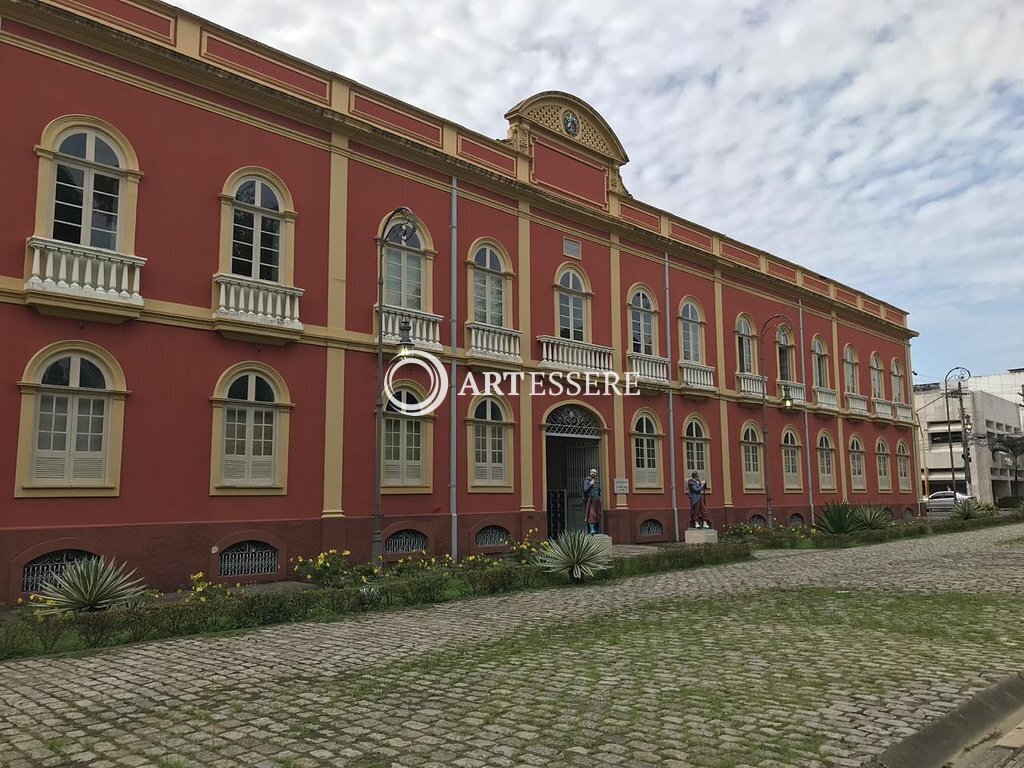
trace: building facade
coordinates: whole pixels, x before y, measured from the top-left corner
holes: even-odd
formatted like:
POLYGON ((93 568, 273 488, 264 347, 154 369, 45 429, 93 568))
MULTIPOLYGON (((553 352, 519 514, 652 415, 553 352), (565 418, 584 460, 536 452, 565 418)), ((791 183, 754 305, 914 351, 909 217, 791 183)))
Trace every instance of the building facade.
POLYGON ((1012 458, 1004 452, 991 450, 992 441, 1005 436, 1020 436, 1019 407, 1014 402, 974 388, 975 379, 971 378, 968 383, 972 386, 959 389, 950 387, 948 399, 941 383, 914 385, 914 408, 919 420, 920 465, 924 495, 951 489, 974 497, 981 502, 995 503, 1000 498, 1012 495, 1015 474, 1012 458), (965 456, 970 469, 965 473, 965 456))
MULTIPOLYGON (((391 358, 404 320, 418 349, 433 351, 461 382, 465 373, 634 372, 643 386, 636 397, 512 390, 489 396, 455 393, 430 415, 413 419, 389 405, 381 448, 385 550, 392 557, 421 548, 461 555, 492 551, 532 529, 551 534, 581 524, 581 480, 594 466, 605 490, 604 529, 622 542, 674 540, 687 523, 685 480, 695 471, 708 482, 707 503, 715 525, 767 521, 766 496, 772 496, 774 523, 808 522, 824 501, 883 503, 901 517, 915 506, 917 473, 908 380, 911 332, 905 312, 835 281, 631 197, 620 176, 628 155, 605 120, 590 106, 567 93, 541 92, 510 109, 508 138, 495 141, 156 1, 146 0, 15 0, 0 7, 0 78, 5 115, 0 253, 0 381, 0 599, 12 599, 67 562, 92 554, 125 560, 157 587, 174 587, 200 569, 218 579, 281 579, 291 557, 334 547, 368 559, 373 531, 377 329, 391 358), (378 275, 385 300, 377 313, 378 275)), ((408 366, 394 384, 404 402, 422 401, 431 382, 408 366)))

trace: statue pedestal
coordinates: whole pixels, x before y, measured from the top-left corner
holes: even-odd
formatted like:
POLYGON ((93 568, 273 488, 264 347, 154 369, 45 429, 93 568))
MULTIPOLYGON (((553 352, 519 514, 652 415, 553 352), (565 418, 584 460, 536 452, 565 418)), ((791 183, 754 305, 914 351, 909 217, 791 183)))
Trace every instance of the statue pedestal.
POLYGON ((596 534, 591 537, 597 544, 608 553, 609 557, 612 556, 613 548, 613 541, 610 535, 604 534, 596 534))
POLYGON ((684 535, 684 540, 686 544, 718 544, 718 532, 714 529, 692 528, 687 528, 684 535))

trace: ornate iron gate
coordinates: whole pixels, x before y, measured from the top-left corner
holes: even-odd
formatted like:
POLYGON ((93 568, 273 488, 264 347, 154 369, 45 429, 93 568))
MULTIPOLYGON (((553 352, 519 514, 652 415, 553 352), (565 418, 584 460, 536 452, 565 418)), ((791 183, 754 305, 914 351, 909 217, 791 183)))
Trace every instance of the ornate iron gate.
POLYGON ((591 468, 597 468, 602 482, 603 497, 607 495, 604 485, 600 462, 600 442, 602 431, 598 422, 591 412, 577 405, 567 405, 556 409, 549 416, 545 426, 547 463, 546 469, 549 537, 556 538, 564 531, 580 530, 584 528, 584 511, 582 493, 582 485, 591 468))

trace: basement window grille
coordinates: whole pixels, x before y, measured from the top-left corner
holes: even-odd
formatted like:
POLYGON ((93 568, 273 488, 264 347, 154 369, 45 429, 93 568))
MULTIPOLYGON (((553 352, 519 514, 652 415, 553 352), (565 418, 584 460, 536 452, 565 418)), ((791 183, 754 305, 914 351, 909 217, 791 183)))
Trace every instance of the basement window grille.
POLYGON ((647 519, 640 524, 639 531, 639 536, 644 537, 651 537, 662 536, 664 533, 664 527, 660 521, 653 519, 647 519))
POLYGON ((490 525, 480 530, 476 535, 476 545, 479 547, 496 547, 508 545, 510 537, 510 532, 503 527, 495 525, 490 525))
POLYGON ((45 583, 50 582, 61 576, 68 567, 74 563, 83 560, 97 558, 95 554, 81 550, 60 550, 45 554, 30 561, 23 567, 22 582, 22 591, 26 593, 34 593, 39 591, 45 583))
POLYGON ((278 571, 278 561, 279 556, 277 548, 264 542, 256 541, 243 541, 232 545, 221 551, 219 559, 219 575, 225 577, 259 575, 272 574, 278 571))
POLYGON ((421 532, 411 529, 405 529, 395 533, 388 537, 385 543, 385 554, 408 554, 420 551, 426 549, 428 544, 427 537, 421 532))

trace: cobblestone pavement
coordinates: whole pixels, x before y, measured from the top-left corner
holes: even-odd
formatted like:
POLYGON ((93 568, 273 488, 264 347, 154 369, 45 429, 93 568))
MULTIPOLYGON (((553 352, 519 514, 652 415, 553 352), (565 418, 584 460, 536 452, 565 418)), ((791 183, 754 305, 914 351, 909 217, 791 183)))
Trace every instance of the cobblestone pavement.
POLYGON ((0 663, 0 767, 57 766, 191 768, 277 768, 421 766, 642 766, 740 768, 783 766, 855 766, 1006 674, 1024 667, 1024 525, 846 550, 786 553, 739 564, 639 578, 586 587, 483 598, 406 611, 360 615, 338 623, 283 625, 231 636, 184 638, 112 649, 82 656, 0 663))

